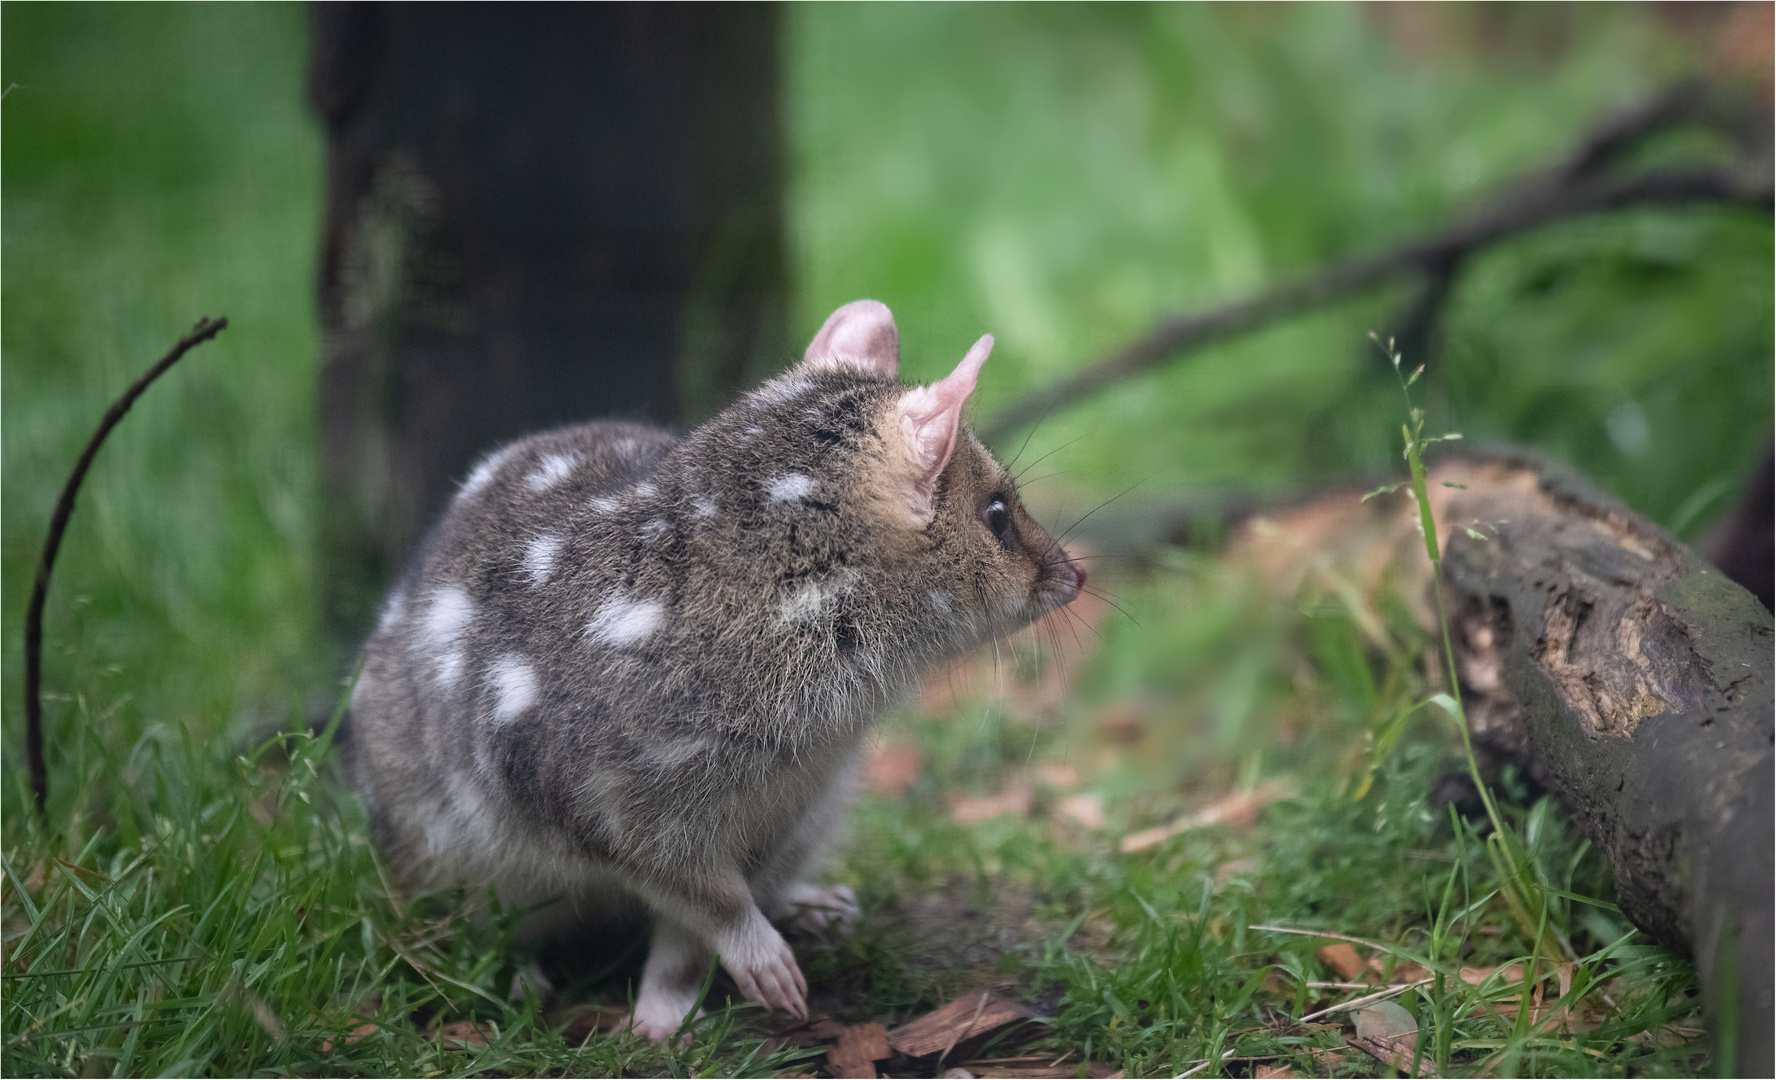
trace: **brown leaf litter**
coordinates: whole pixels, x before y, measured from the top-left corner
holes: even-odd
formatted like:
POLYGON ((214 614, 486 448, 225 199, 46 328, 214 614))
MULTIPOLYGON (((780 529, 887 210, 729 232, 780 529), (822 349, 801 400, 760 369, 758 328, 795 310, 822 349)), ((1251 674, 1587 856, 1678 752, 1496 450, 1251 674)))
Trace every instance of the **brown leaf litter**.
POLYGON ((1285 778, 1272 778, 1250 789, 1234 792, 1199 810, 1168 823, 1129 834, 1121 839, 1120 848, 1123 853, 1132 854, 1155 847, 1174 837, 1190 830, 1217 825, 1243 830, 1254 827, 1264 806, 1293 795, 1292 781, 1285 778))

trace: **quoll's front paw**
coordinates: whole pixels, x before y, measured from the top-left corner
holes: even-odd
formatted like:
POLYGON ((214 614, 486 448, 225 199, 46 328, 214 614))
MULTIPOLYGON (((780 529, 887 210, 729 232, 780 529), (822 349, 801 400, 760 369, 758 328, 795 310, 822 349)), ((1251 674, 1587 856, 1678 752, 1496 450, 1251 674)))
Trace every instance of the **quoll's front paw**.
POLYGON ((800 1018, 806 1018, 806 982, 791 950, 780 934, 755 912, 755 921, 719 949, 721 960, 745 997, 769 1008, 781 1008, 800 1018))
POLYGON ((791 925, 811 933, 820 933, 830 929, 842 934, 850 934, 855 928, 859 911, 854 891, 848 886, 840 884, 822 888, 806 884, 797 884, 790 889, 786 898, 787 915, 791 925))

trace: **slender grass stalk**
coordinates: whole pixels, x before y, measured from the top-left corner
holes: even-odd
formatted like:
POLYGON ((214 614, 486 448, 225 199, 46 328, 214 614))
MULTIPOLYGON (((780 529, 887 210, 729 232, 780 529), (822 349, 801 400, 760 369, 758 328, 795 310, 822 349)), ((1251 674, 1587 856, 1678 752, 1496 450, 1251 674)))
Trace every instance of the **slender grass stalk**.
MULTIPOLYGON (((1479 768, 1460 695, 1460 685, 1445 597, 1440 537, 1428 494, 1428 471, 1424 462, 1424 450, 1437 443, 1461 439, 1459 432, 1427 437, 1424 433, 1425 413, 1412 402, 1411 387, 1423 374, 1423 364, 1407 375, 1393 338, 1383 344, 1375 334, 1371 335, 1391 361, 1405 401, 1408 419, 1402 425, 1403 453, 1409 467, 1409 484, 1418 509, 1418 524, 1432 568, 1432 588, 1449 692, 1429 697, 1449 714, 1461 737, 1464 759, 1492 829, 1484 847, 1499 879, 1501 895, 1516 922, 1536 943, 1536 954, 1541 956, 1547 900, 1533 862, 1514 829, 1509 826, 1479 768)), ((1568 945, 1566 955, 1549 954, 1554 964, 1573 958, 1568 945)), ((1484 534, 1468 529, 1476 538, 1485 539, 1484 534)), ((1392 491, 1404 485, 1397 484, 1381 490, 1392 491)))

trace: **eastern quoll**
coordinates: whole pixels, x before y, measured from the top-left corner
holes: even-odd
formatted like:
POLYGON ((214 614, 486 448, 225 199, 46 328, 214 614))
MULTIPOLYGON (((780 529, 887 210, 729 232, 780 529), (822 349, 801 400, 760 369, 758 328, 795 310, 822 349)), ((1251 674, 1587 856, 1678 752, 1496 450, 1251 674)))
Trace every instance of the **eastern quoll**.
POLYGON ((505 905, 536 910, 521 932, 529 942, 638 909, 652 917, 652 938, 633 1012, 634 1028, 655 1042, 674 1032, 693 1008, 712 953, 748 999, 804 1015, 805 979, 773 920, 848 926, 857 912, 851 891, 804 880, 846 811, 868 724, 930 664, 960 655, 1073 600, 1086 574, 1023 509, 1010 476, 960 420, 994 340, 983 335, 949 376, 928 387, 898 383, 898 331, 886 306, 863 299, 835 311, 797 364, 685 436, 631 422, 600 421, 530 436, 496 451, 475 468, 386 603, 351 700, 346 765, 369 808, 377 840, 403 888, 494 888, 505 905))

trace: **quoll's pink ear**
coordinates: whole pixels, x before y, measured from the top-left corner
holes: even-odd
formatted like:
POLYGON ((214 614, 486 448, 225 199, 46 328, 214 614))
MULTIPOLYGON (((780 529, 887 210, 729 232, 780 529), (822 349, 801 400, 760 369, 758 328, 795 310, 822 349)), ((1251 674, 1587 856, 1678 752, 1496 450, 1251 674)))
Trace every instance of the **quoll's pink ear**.
POLYGON ((854 367, 893 380, 898 377, 899 342, 897 328, 889 308, 879 301, 863 299, 842 306, 832 313, 810 343, 804 355, 804 366, 854 367))
POLYGON ((908 469, 903 492, 908 508, 919 528, 929 524, 934 514, 933 500, 936 480, 947 465, 954 451, 963 405, 976 387, 978 372, 992 350, 994 339, 989 333, 978 340, 952 373, 937 383, 909 391, 898 402, 897 417, 908 469))

